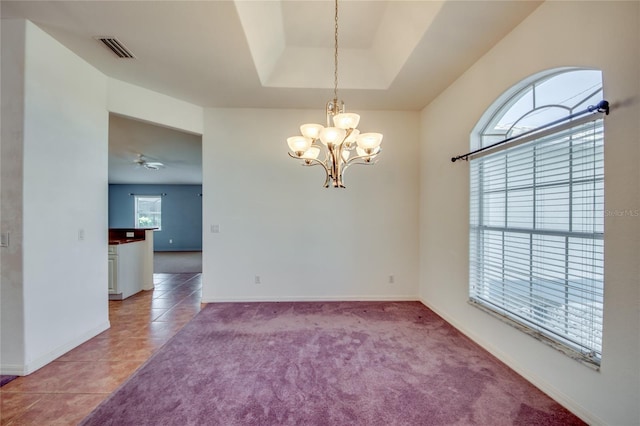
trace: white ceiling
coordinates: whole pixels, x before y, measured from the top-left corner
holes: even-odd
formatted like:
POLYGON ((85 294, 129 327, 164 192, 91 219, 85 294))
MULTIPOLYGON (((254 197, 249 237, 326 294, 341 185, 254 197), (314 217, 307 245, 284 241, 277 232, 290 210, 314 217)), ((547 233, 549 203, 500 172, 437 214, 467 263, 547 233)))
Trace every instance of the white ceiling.
POLYGON ((202 159, 201 136, 187 133, 131 119, 114 114, 110 114, 109 121, 109 184, 202 184, 202 159), (140 154, 148 162, 161 162, 164 166, 156 170, 148 169, 135 163, 140 154))
MULTIPOLYGON (((334 3, 330 1, 243 1, 1 1, 2 18, 27 18, 108 76, 205 107, 322 108, 333 92, 333 57, 334 3), (119 59, 94 36, 114 36, 135 54, 135 59, 119 59)), ((538 6, 541 1, 430 1, 341 0, 339 6, 339 97, 345 101, 348 110, 384 109, 397 110, 418 110, 424 107, 538 6)), ((132 145, 145 138, 134 138, 116 155, 111 152, 110 167, 122 161, 123 149, 157 158, 150 135, 144 146, 132 145)), ((169 153, 166 162, 169 170, 173 154, 169 153)), ((110 138, 110 145, 126 143, 110 138)), ((152 139, 159 142, 162 137, 155 132, 152 139)), ((120 179, 110 169, 110 179, 120 179)), ((170 141, 173 130, 165 129, 170 141)))

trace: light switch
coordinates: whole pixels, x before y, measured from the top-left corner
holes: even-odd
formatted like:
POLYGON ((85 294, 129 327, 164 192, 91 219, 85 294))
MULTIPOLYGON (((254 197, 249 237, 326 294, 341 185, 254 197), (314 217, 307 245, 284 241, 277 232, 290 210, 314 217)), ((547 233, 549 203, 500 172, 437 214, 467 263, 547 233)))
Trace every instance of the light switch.
POLYGON ((0 234, 0 247, 9 247, 9 232, 3 232, 1 233, 0 234))
POLYGON ((211 225, 211 233, 220 233, 220 226, 217 224, 213 225, 211 225))

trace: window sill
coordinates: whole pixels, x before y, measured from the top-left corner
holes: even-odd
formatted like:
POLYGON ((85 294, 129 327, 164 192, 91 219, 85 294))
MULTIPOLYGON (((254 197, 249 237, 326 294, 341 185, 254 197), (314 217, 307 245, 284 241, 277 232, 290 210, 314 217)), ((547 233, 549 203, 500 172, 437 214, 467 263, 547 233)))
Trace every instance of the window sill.
POLYGON ((533 329, 506 316, 486 306, 479 302, 469 299, 468 303, 473 306, 490 315, 515 328, 541 342, 561 352, 570 358, 581 363, 587 367, 596 371, 600 371, 600 363, 569 347, 557 341, 551 339, 538 331, 533 329))

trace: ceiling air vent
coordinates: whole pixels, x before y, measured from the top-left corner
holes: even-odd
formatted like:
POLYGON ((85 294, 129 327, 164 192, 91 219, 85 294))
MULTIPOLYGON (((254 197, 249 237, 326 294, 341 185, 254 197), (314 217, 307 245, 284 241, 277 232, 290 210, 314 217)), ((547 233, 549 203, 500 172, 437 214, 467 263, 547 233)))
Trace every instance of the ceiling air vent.
POLYGON ((118 40, 114 37, 104 37, 98 36, 94 38, 100 41, 111 50, 114 54, 120 58, 135 58, 135 56, 118 40))

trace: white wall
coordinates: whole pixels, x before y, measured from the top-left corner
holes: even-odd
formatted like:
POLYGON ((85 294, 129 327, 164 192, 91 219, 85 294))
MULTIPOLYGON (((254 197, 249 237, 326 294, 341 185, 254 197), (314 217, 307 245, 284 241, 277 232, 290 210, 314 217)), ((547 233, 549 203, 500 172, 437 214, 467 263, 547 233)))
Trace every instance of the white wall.
POLYGON ((300 123, 326 121, 322 105, 316 110, 236 109, 205 109, 203 145, 203 301, 242 300, 314 300, 417 299, 418 293, 418 153, 419 113, 364 111, 359 128, 363 131, 377 131, 384 134, 383 149, 379 163, 373 167, 353 166, 344 173, 346 189, 323 188, 324 172, 319 166, 306 168, 287 156, 286 137, 298 134, 300 123), (209 232, 213 224, 220 226, 220 233, 209 232), (390 274, 395 275, 395 284, 389 284, 390 274), (261 284, 255 284, 255 275, 260 275, 261 284))
POLYGON ((639 140, 640 96, 640 2, 546 2, 482 58, 423 111, 421 119, 420 222, 420 294, 426 304, 545 391, 592 424, 629 425, 640 423, 640 300, 639 296, 640 218, 629 216, 605 218, 605 302, 603 356, 600 372, 593 370, 467 304, 468 294, 468 163, 451 163, 450 157, 469 151, 469 134, 483 113, 499 95, 523 79, 542 70, 566 66, 592 67, 603 70, 605 98, 612 103, 612 112, 605 122, 605 202, 607 211, 640 209, 639 140))
POLYGON ((200 135, 203 131, 203 108, 178 99, 109 77, 108 82, 108 92, 107 109, 111 112, 128 117, 200 135))
POLYGON ((0 367, 2 371, 21 371, 24 358, 24 338, 22 270, 22 163, 23 153, 22 140, 23 136, 24 86, 24 63, 25 25, 24 21, 8 20, 2 21, 1 113, 0 180, 0 232, 9 234, 10 246, 0 248, 0 367))
MULTIPOLYGON (((22 363, 5 366, 3 358, 2 371, 27 375, 79 344, 108 328, 107 267, 107 155, 108 143, 107 78, 31 23, 10 25, 14 33, 2 35, 19 41, 25 33, 24 64, 16 63, 11 65, 24 69, 24 80, 12 82, 24 85, 24 113, 22 123, 23 172, 22 177, 22 241, 14 241, 22 246, 23 263, 3 264, 3 285, 21 287, 23 299, 10 302, 23 305, 23 323, 11 323, 2 325, 23 330, 24 348, 22 363), (22 282, 4 282, 6 265, 12 271, 22 271, 22 282)), ((16 203, 3 194, 3 202, 16 203)))
POLYGON ((1 232, 10 232, 10 247, 1 249, 1 320, 0 371, 4 374, 29 374, 71 349, 108 328, 107 266, 108 122, 108 111, 197 134, 202 133, 202 108, 146 89, 106 77, 30 22, 19 20, 2 20, 2 188, 1 232))

